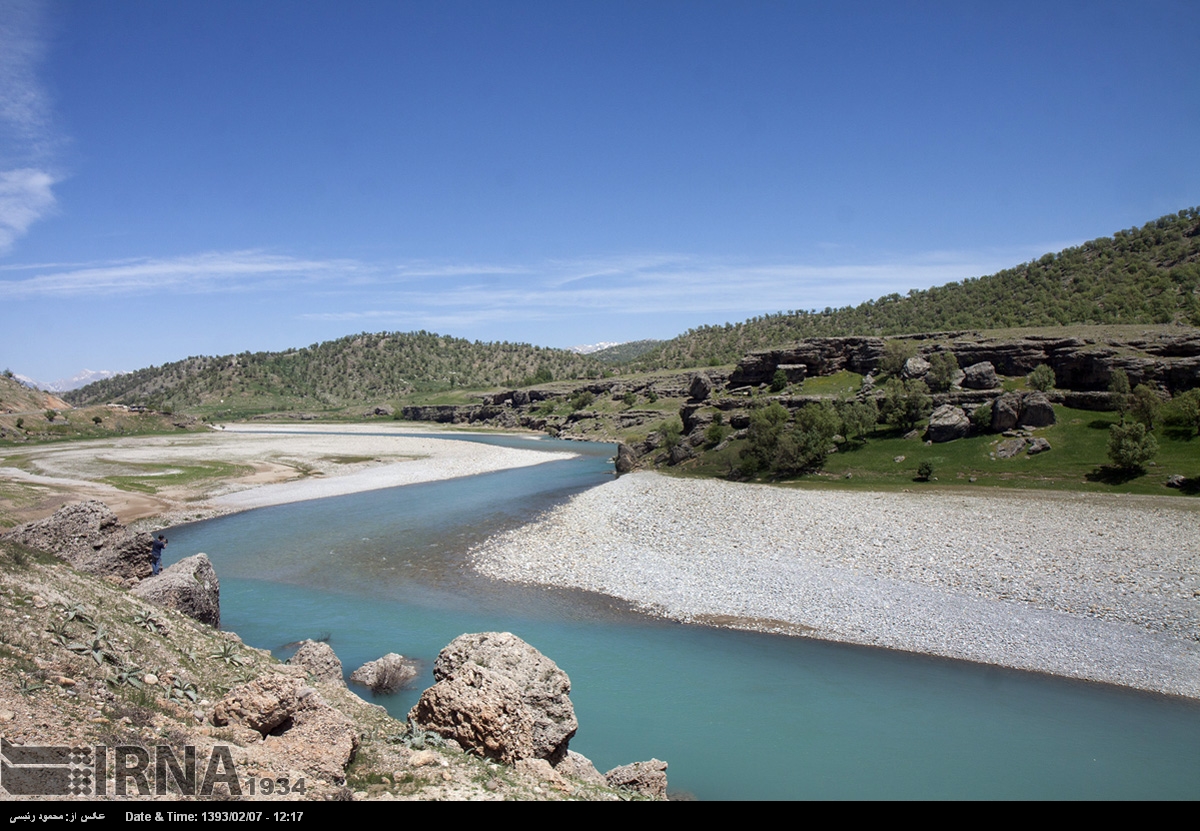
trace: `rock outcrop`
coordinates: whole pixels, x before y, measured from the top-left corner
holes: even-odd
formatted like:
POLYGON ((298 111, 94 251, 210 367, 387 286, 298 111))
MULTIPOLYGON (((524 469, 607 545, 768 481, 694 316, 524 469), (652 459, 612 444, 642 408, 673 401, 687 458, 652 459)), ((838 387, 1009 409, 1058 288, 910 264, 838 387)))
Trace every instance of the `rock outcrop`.
POLYGON ((667 763, 656 759, 617 767, 607 772, 605 778, 610 787, 632 790, 645 796, 658 799, 665 799, 667 792, 667 763))
POLYGON ((935 443, 945 442, 965 437, 971 432, 971 423, 963 409, 949 404, 944 404, 935 409, 930 416, 929 423, 926 433, 926 438, 935 443))
POLYGON ((102 502, 91 500, 62 507, 51 516, 19 527, 7 533, 3 537, 58 556, 81 571, 103 577, 116 577, 129 582, 148 576, 151 572, 150 557, 151 535, 147 533, 130 533, 120 522, 115 513, 102 502))
POLYGON ((343 778, 346 768, 353 759, 361 740, 358 730, 346 716, 323 700, 315 690, 301 684, 297 679, 275 674, 260 677, 233 689, 213 708, 210 718, 215 726, 252 729, 261 741, 242 740, 255 760, 273 769, 293 767, 335 779, 343 778))
POLYGON ((220 629, 219 580, 206 553, 199 553, 183 559, 164 569, 159 575, 148 577, 132 588, 131 593, 159 606, 176 610, 203 623, 220 629))
POLYGON ((368 687, 375 693, 391 693, 402 688, 418 677, 420 670, 420 663, 396 653, 390 653, 378 659, 367 663, 355 670, 349 679, 354 683, 368 687))
POLYGON ((334 651, 327 643, 310 640, 301 641, 298 650, 286 662, 290 665, 295 665, 303 667, 314 681, 319 682, 331 681, 338 682, 343 682, 343 666, 334 651))
POLYGON ((993 364, 989 361, 983 361, 966 367, 963 371, 964 375, 959 385, 965 388, 980 390, 990 390, 999 388, 1001 384, 993 364))
POLYGON ((522 759, 541 758, 555 765, 567 756, 569 741, 579 727, 569 697, 570 679, 554 662, 514 634, 494 633, 465 634, 452 641, 439 655, 433 669, 436 684, 425 691, 410 713, 411 720, 478 754, 510 764, 522 759))

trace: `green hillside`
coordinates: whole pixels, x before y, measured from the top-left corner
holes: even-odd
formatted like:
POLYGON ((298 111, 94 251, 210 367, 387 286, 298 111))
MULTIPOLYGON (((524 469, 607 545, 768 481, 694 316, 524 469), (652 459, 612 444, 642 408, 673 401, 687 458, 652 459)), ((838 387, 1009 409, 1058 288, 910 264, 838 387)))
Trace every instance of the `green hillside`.
POLYGON ((749 351, 777 346, 812 336, 885 335, 963 329, 995 329, 1082 324, 1143 324, 1179 322, 1200 326, 1200 209, 1190 208, 1135 228, 1089 242, 989 276, 968 279, 925 290, 884 296, 852 307, 762 315, 740 323, 704 326, 677 337, 627 364, 632 370, 672 369, 734 362, 749 351))
POLYGON ((483 388, 555 379, 600 377, 605 367, 590 356, 524 344, 474 342, 421 331, 414 333, 366 333, 283 352, 244 353, 217 357, 196 357, 103 380, 64 395, 75 406, 105 402, 152 405, 157 408, 209 408, 230 414, 291 408, 328 409, 393 400, 406 394, 460 388, 483 388))

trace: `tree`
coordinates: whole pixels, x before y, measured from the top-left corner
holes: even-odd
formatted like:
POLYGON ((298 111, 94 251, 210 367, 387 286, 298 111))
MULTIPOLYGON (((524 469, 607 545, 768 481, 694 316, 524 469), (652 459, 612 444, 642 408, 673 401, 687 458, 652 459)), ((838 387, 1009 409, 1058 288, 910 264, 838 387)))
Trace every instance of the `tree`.
POLYGON ((1032 389, 1045 392, 1053 388, 1055 384, 1055 375, 1051 367, 1046 364, 1039 364, 1027 377, 1027 383, 1032 389))
POLYGON ((883 401, 880 408, 882 418, 888 423, 905 430, 911 430, 923 418, 929 415, 932 409, 932 402, 928 394, 928 388, 924 382, 918 379, 912 379, 903 382, 893 377, 886 382, 883 401))
POLYGON ((847 438, 856 437, 864 441, 866 433, 874 427, 879 418, 879 408, 873 397, 860 401, 856 400, 844 401, 839 404, 839 412, 847 438))
POLYGON ((773 375, 770 387, 771 392, 777 393, 786 388, 788 381, 786 371, 778 367, 773 375))
POLYGON ((1164 423, 1174 426, 1195 429, 1200 433, 1200 388, 1195 388, 1174 397, 1164 408, 1163 419, 1164 423))
POLYGON ((930 368, 925 377, 930 389, 937 392, 943 392, 950 389, 953 383, 955 374, 959 371, 958 363, 952 352, 938 352, 929 357, 930 368))
POLYGON ((741 454, 743 472, 750 475, 773 468, 778 444, 790 416, 788 410, 778 403, 773 401, 765 407, 758 408, 750 414, 750 421, 747 431, 747 444, 741 454))
POLYGON ((1135 419, 1146 426, 1152 432, 1160 418, 1163 402, 1157 391, 1146 384, 1139 384, 1134 389, 1130 397, 1130 410, 1135 419))
POLYGON ((45 412, 45 417, 49 422, 53 422, 58 415, 57 411, 53 409, 47 409, 45 412))
POLYGON ((899 376, 907 360, 917 354, 917 347, 913 342, 904 340, 890 340, 885 343, 883 356, 880 361, 880 369, 885 373, 894 377, 899 376))
POLYGON ((1118 410, 1122 422, 1124 422, 1125 414, 1129 405, 1130 385, 1127 373, 1124 370, 1118 369, 1113 371, 1112 375, 1110 379, 1109 390, 1115 397, 1118 410))
POLYGON ((1133 471, 1143 469, 1145 464, 1152 460, 1158 451, 1158 442, 1142 423, 1134 421, 1127 424, 1123 422, 1110 427, 1107 452, 1109 458, 1115 466, 1123 470, 1133 471))

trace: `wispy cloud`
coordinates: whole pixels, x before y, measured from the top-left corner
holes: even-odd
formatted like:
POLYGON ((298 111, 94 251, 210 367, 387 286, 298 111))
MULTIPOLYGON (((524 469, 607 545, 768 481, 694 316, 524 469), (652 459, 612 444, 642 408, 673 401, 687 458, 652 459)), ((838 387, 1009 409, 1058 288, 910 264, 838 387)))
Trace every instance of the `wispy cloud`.
POLYGON ((0 0, 0 254, 7 253, 17 239, 25 234, 33 223, 51 213, 56 208, 52 187, 60 179, 51 170, 56 139, 51 126, 51 115, 48 99, 37 76, 37 68, 44 51, 44 42, 40 35, 41 23, 44 11, 43 4, 34 0, 0 0))
POLYGON ((238 292, 250 290, 293 289, 299 284, 339 278, 349 280, 367 268, 349 260, 313 260, 271 254, 258 251, 236 251, 232 252, 212 252, 174 258, 146 258, 73 268, 67 267, 23 279, 0 281, 9 297, 109 295, 124 293, 182 293, 238 292))
POLYGON ((711 316, 715 321, 733 320, 766 312, 837 307, 896 292, 942 284, 995 271, 1014 262, 998 252, 989 256, 949 252, 932 252, 928 255, 881 263, 822 265, 783 262, 769 263, 711 259, 681 255, 654 254, 546 262, 506 268, 446 268, 436 285, 389 281, 386 269, 362 286, 363 294, 344 297, 349 308, 316 311, 299 316, 304 320, 340 322, 357 321, 429 328, 451 325, 463 326, 514 318, 530 321, 594 315, 648 315, 683 314, 711 316))

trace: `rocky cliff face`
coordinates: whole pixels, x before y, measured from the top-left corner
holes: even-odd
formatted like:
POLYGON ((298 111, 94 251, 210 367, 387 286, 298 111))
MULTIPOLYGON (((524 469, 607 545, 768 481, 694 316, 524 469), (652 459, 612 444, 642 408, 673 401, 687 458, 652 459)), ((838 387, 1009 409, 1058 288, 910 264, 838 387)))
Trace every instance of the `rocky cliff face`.
MULTIPOLYGON (((1191 331, 1177 336, 1165 335, 1124 340, 1069 337, 986 338, 962 333, 943 333, 938 340, 933 334, 916 339, 919 354, 926 358, 936 352, 950 350, 962 369, 987 362, 1002 376, 1024 376, 1041 364, 1048 364, 1055 372, 1057 387, 1067 391, 1106 391, 1114 371, 1121 369, 1127 372, 1131 385, 1145 383, 1176 392, 1200 386, 1200 335, 1191 331)), ((769 384, 777 368, 805 364, 808 377, 848 370, 864 375, 877 372, 884 353, 885 338, 811 338, 788 348, 757 351, 742 359, 729 380, 730 387, 769 384)))

